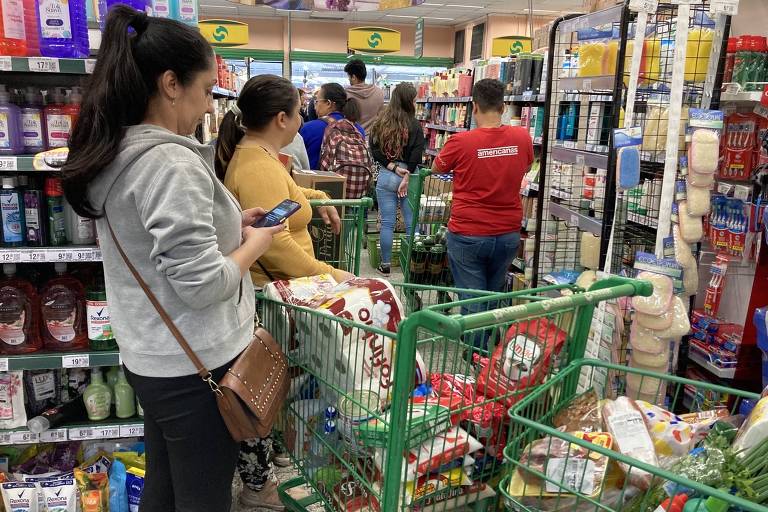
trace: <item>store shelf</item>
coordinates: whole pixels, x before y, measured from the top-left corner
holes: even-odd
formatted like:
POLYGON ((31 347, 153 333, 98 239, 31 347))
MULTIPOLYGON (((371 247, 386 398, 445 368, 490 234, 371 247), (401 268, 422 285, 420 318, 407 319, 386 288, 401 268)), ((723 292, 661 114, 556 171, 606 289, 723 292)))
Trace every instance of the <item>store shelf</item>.
POLYGON ((611 25, 617 22, 621 19, 621 12, 623 8, 623 3, 619 5, 566 20, 560 23, 559 28, 560 33, 564 34, 583 29, 587 29, 604 25, 611 25))
POLYGON ((724 91, 721 95, 720 99, 721 103, 749 103, 751 104, 760 102, 763 94, 761 91, 754 91, 734 93, 724 91))
POLYGON ((472 102, 472 96, 466 97, 439 97, 423 98, 419 98, 415 101, 418 103, 468 103, 472 102))
POLYGON ((545 103, 546 96, 542 94, 536 95, 529 93, 530 94, 517 95, 505 96, 504 101, 507 102, 523 102, 527 103, 531 102, 540 103, 545 103))
POLYGON ((426 155, 435 156, 437 156, 439 152, 439 150, 433 149, 426 149, 425 152, 426 155))
POLYGON ((601 233, 601 228, 602 224, 600 220, 588 216, 571 210, 567 207, 563 205, 552 202, 549 205, 549 213, 556 217, 564 220, 572 226, 578 227, 581 230, 586 231, 599 236, 601 233))
POLYGON ((235 92, 217 86, 213 86, 213 93, 214 97, 228 98, 232 99, 236 99, 239 95, 235 92))
POLYGON ((39 57, 18 57, 0 56, 0 72, 43 73, 84 74, 92 74, 96 61, 95 59, 74 59, 39 57))
POLYGON ((34 171, 33 163, 34 155, 23 155, 21 156, 0 156, 0 172, 15 171, 34 171))
POLYGON ((597 90, 613 90, 616 78, 612 74, 611 76, 576 77, 560 78, 559 81, 559 89, 564 90, 590 91, 597 90))
POLYGON ((93 422, 77 424, 49 430, 39 435, 35 434, 24 428, 0 431, 0 445, 31 444, 41 442, 57 442, 127 438, 142 437, 144 433, 144 426, 142 418, 134 417, 135 418, 106 420, 99 422, 93 422))
POLYGON ((688 356, 689 359, 719 378, 726 379, 734 379, 736 372, 736 368, 722 368, 712 363, 705 357, 694 350, 690 350, 688 356))
POLYGON ((119 366, 122 362, 117 350, 111 351, 60 352, 56 353, 48 352, 38 352, 29 354, 0 356, 0 371, 12 371, 69 368, 83 368, 107 366, 119 366))
POLYGON ((5 263, 33 263, 78 262, 91 262, 102 261, 102 257, 101 250, 97 247, 81 246, 83 247, 32 247, 4 248, 0 250, 0 264, 5 263))
POLYGON ((607 169, 608 163, 608 154, 594 153, 582 150, 574 149, 561 146, 555 146, 552 150, 551 155, 552 159, 565 163, 584 165, 600 169, 607 169))
POLYGON ((426 128, 430 129, 434 129, 443 131, 456 133, 468 131, 467 128, 443 125, 439 125, 430 123, 426 124, 426 128))

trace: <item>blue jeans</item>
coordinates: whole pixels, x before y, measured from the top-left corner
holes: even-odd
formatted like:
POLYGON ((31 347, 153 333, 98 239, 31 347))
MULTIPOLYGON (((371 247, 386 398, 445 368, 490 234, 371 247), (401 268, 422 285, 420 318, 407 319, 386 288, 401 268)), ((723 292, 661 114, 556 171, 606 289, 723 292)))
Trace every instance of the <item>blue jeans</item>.
POLYGON ((399 198, 397 191, 403 179, 394 172, 381 168, 376 186, 376 193, 381 219, 380 245, 381 249, 381 263, 385 265, 391 264, 393 237, 397 213, 398 204, 402 212, 407 234, 410 235, 413 217, 411 207, 406 197, 399 198))
MULTIPOLYGON (((456 288, 503 292, 507 272, 511 263, 516 256, 520 242, 520 232, 513 232, 495 236, 468 236, 447 232, 447 245, 450 268, 456 288)), ((461 307, 462 314, 466 314, 485 311, 496 306, 493 300, 461 307)), ((472 344, 478 347, 486 348, 489 333, 485 332, 483 336, 473 336, 474 340, 472 344)), ((462 300, 472 298, 470 294, 458 294, 462 300)))

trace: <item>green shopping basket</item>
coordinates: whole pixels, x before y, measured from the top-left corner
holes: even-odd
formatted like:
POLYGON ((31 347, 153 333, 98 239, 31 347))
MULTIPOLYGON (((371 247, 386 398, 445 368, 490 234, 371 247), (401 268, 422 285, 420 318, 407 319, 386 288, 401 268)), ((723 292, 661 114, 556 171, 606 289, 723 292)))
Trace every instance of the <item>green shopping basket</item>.
POLYGON ((313 210, 313 217, 308 227, 312 239, 315 256, 318 260, 328 263, 337 268, 358 275, 360 270, 361 255, 365 233, 365 224, 367 216, 367 212, 373 205, 373 199, 365 197, 360 199, 330 200, 309 200, 313 210), (337 208, 342 222, 342 228, 340 235, 335 235, 318 214, 316 208, 322 206, 333 206, 337 208))
POLYGON ((289 511, 301 512, 314 502, 328 511, 454 510, 466 505, 478 510, 491 510, 498 501, 494 484, 503 476, 502 451, 507 429, 506 408, 583 354, 596 303, 637 294, 650 295, 649 283, 618 277, 597 282, 589 292, 566 284, 508 293, 464 290, 466 300, 444 302, 459 290, 403 284, 376 290, 374 300, 365 293, 343 296, 317 310, 260 297, 265 327, 282 343, 293 370, 294 384, 277 428, 283 432, 287 448, 302 477, 283 484, 279 490, 289 511), (528 386, 507 388, 493 384, 489 376, 497 376, 492 356, 513 343, 495 346, 500 336, 513 340, 523 354, 537 353, 542 357, 513 359, 517 368, 526 368, 524 362, 539 361, 537 377, 528 379, 528 386), (395 333, 371 324, 374 317, 386 323, 394 313, 382 297, 394 293, 406 312, 395 333), (306 484, 313 490, 310 497, 297 501, 287 495, 290 488, 306 484), (487 334, 491 344, 486 350, 469 344, 480 334, 487 334), (486 310, 464 316, 454 313, 469 304, 486 310), (553 293, 568 293, 556 299, 548 296, 553 293), (424 390, 428 381, 433 392, 424 390), (418 292, 419 301, 410 300, 418 292))
POLYGON ((667 409, 678 413, 682 411, 699 412, 708 408, 705 403, 732 401, 731 413, 735 415, 740 399, 755 399, 758 395, 708 383, 694 381, 672 375, 665 375, 591 359, 582 359, 574 362, 550 380, 530 393, 509 411, 511 421, 510 438, 504 454, 509 466, 509 473, 499 485, 507 510, 520 511, 564 511, 573 512, 596 511, 653 512, 665 497, 664 486, 676 493, 686 490, 707 501, 708 505, 695 504, 692 512, 723 511, 768 512, 767 507, 689 479, 672 471, 659 468, 582 439, 553 427, 553 420, 581 391, 593 388, 600 399, 626 395, 626 377, 633 374, 640 383, 638 388, 651 392, 644 394, 645 400, 656 398, 655 402, 668 398, 667 409), (588 466, 583 459, 594 461, 607 459, 606 470, 599 489, 592 476, 586 476, 588 466), (645 472, 653 476, 650 490, 640 492, 629 484, 630 477, 644 474, 638 472, 645 472), (557 460, 560 468, 549 468, 552 460, 557 460), (530 442, 545 439, 534 448, 530 442), (576 451, 580 452, 579 460, 572 456, 576 451), (709 503, 717 504, 717 508, 709 508, 709 503))
MULTIPOLYGON (((405 282, 416 282, 411 279, 411 262, 415 233, 417 232, 422 235, 434 235, 441 226, 447 225, 450 217, 450 208, 452 201, 452 195, 453 175, 434 173, 429 169, 423 168, 410 180, 407 200, 413 212, 413 219, 409 235, 404 236, 400 254, 400 260, 405 282)), ((429 280, 427 284, 440 284, 433 280, 429 280)))

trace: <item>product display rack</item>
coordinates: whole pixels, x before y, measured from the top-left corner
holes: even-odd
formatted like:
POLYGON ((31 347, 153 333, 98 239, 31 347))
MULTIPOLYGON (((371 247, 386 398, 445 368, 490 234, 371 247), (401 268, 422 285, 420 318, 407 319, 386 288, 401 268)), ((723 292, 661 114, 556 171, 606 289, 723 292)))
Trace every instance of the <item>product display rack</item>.
MULTIPOLYGON (((45 87, 54 84, 78 84, 84 76, 94 71, 95 59, 74 59, 35 57, 0 57, 0 83, 15 86, 32 83, 45 87)), ((143 437, 143 420, 138 417, 123 419, 112 417, 101 421, 73 423, 54 428, 37 435, 24 428, 0 430, 0 445, 31 444, 35 443, 128 438, 143 437)), ((26 354, 0 356, 0 371, 10 371, 89 368, 115 366, 120 366, 122 362, 118 350, 57 352, 43 350, 26 354)), ((74 263, 97 262, 103 261, 99 246, 84 246, 69 245, 56 247, 0 247, 0 264, 12 263, 21 264, 74 263)), ((30 173, 57 172, 57 168, 48 165, 44 160, 31 155, 0 156, 0 172, 30 173)), ((215 90, 216 95, 232 95, 231 91, 215 90)))

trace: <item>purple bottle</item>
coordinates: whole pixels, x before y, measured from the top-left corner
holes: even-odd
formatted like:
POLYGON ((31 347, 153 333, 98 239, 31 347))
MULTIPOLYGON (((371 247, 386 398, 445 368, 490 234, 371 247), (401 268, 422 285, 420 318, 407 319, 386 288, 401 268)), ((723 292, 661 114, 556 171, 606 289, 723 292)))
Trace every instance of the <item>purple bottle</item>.
POLYGON ((73 58, 86 58, 90 55, 87 22, 86 4, 85 0, 36 0, 39 17, 38 22, 40 36, 39 41, 41 55, 48 57, 73 58))
POLYGON ((10 95, 7 91, 4 85, 0 85, 0 155, 17 155, 23 153, 23 141, 21 125, 21 115, 19 107, 14 104, 10 103, 10 95))

